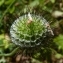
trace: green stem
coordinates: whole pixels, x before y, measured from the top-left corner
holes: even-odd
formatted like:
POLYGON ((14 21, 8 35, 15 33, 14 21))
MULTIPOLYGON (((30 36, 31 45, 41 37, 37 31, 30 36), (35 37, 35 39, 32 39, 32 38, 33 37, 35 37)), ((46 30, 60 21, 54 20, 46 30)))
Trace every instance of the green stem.
POLYGON ((0 22, 1 22, 3 18, 8 11, 12 5, 16 0, 13 0, 12 2, 4 12, 2 18, 1 16, 0 22))
POLYGON ((20 48, 18 47, 14 49, 11 53, 5 54, 4 53, 0 54, 0 56, 11 56, 16 53, 16 51, 20 48))

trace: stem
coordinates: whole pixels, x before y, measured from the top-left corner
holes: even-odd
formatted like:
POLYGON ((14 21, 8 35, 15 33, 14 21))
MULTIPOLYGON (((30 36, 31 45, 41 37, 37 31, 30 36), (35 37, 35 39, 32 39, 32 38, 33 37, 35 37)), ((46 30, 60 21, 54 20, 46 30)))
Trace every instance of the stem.
POLYGON ((12 5, 16 0, 13 0, 12 2, 4 12, 2 17, 1 17, 0 22, 0 24, 2 20, 5 15, 8 11, 12 5))
POLYGON ((0 56, 11 56, 16 53, 16 51, 20 48, 18 47, 14 49, 11 53, 5 54, 4 53, 0 54, 0 56))

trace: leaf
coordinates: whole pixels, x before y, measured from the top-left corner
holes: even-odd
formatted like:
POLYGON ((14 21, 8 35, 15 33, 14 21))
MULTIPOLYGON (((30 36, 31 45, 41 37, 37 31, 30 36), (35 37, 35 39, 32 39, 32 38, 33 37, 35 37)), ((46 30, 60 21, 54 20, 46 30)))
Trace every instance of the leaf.
POLYGON ((27 12, 27 8, 25 8, 23 10, 25 14, 27 12))
POLYGON ((4 0, 0 0, 0 7, 4 2, 4 0))
POLYGON ((8 40, 5 39, 4 34, 1 34, 0 37, 0 45, 4 45, 4 48, 8 48, 9 45, 8 40))
POLYGON ((4 44, 3 43, 4 38, 4 34, 1 34, 0 37, 0 45, 4 44))
POLYGON ((14 6, 8 10, 10 11, 8 12, 13 13, 15 9, 15 7, 14 6))
POLYGON ((40 53, 37 53, 33 56, 36 58, 38 58, 40 55, 40 53))
POLYGON ((1 34, 0 37, 0 39, 3 39, 4 38, 4 34, 1 34))
POLYGON ((32 63, 44 63, 41 61, 37 60, 33 58, 32 59, 32 63))
POLYGON ((58 53, 54 56, 58 59, 62 58, 62 55, 58 53))
POLYGON ((44 6, 45 2, 45 0, 39 0, 39 1, 40 4, 39 4, 42 8, 44 6))
POLYGON ((0 60, 0 63, 6 63, 6 61, 4 57, 3 56, 0 60))
POLYGON ((39 1, 37 0, 36 0, 32 2, 28 5, 32 8, 36 6, 39 5, 39 1))
POLYGON ((9 44, 7 40, 4 40, 3 42, 5 50, 7 47, 8 49, 9 44))
POLYGON ((55 0, 49 0, 52 2, 50 3, 55 3, 55 0))
POLYGON ((5 1, 5 4, 7 5, 12 3, 12 0, 9 0, 5 1))
POLYGON ((52 11, 52 9, 46 6, 43 6, 42 10, 43 8, 43 10, 48 12, 51 13, 52 11))
POLYGON ((54 41, 57 45, 63 49, 63 35, 60 34, 59 36, 54 39, 54 41))

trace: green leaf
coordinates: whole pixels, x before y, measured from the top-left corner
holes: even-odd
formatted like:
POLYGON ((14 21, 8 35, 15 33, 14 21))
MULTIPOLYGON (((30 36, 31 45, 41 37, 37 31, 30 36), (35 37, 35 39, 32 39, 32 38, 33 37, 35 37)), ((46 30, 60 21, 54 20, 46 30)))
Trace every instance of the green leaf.
POLYGON ((12 0, 9 0, 5 1, 6 6, 7 4, 11 4, 12 2, 12 0))
POLYGON ((62 55, 58 53, 54 56, 58 59, 62 58, 62 55))
POLYGON ((28 5, 32 8, 38 5, 39 5, 39 1, 37 0, 35 0, 28 5))
POLYGON ((4 57, 3 56, 0 60, 0 63, 6 63, 6 61, 4 57))
POLYGON ((40 4, 39 4, 42 8, 44 6, 45 2, 45 0, 39 0, 39 1, 40 4))
POLYGON ((34 57, 37 58, 41 55, 40 54, 39 52, 35 54, 34 57))
POLYGON ((0 39, 3 39, 4 38, 4 34, 1 34, 0 37, 0 39))
POLYGON ((43 6, 42 10, 43 8, 43 10, 48 12, 51 13, 52 11, 52 9, 46 6, 43 6))
POLYGON ((49 0, 52 2, 50 3, 55 3, 55 0, 49 0))
POLYGON ((15 7, 14 6, 8 10, 10 11, 8 12, 13 13, 15 9, 15 7))
POLYGON ((0 0, 0 7, 4 2, 4 0, 0 0))
POLYGON ((6 39, 3 41, 4 47, 5 49, 9 47, 9 44, 7 40, 6 39))
POLYGON ((32 63, 44 63, 41 61, 37 60, 33 58, 32 59, 32 63))
POLYGON ((3 43, 4 38, 4 34, 1 34, 0 37, 0 45, 4 44, 3 43))
POLYGON ((63 49, 63 35, 60 34, 59 36, 54 39, 54 41, 57 45, 63 49))

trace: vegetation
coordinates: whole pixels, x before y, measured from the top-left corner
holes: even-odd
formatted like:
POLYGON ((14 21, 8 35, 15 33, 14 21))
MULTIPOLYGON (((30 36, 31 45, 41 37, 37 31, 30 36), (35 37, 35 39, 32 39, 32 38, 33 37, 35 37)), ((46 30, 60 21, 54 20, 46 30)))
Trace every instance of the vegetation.
MULTIPOLYGON (((28 60, 30 58, 25 55, 25 57, 20 55, 22 55, 23 48, 22 50, 21 46, 20 48, 14 44, 12 42, 10 38, 10 28, 14 21, 19 17, 28 13, 29 12, 32 14, 43 16, 47 21, 51 27, 53 31, 54 35, 53 37, 51 36, 49 35, 51 34, 47 34, 47 37, 43 40, 43 44, 39 47, 35 48, 34 47, 32 52, 34 52, 30 55, 29 53, 30 56, 32 56, 32 63, 35 63, 33 62, 38 63, 62 63, 63 61, 63 0, 0 0, 0 63, 11 63, 9 62, 14 63, 21 63, 22 60, 22 63, 24 63, 24 60, 28 60)), ((38 27, 36 28, 37 27, 33 28, 37 30, 38 27)), ((21 24, 20 22, 19 25, 21 24)), ((38 24, 39 26, 39 23, 38 24)))
POLYGON ((44 38, 43 36, 45 36, 46 33, 47 31, 47 27, 46 27, 46 24, 47 22, 43 18, 41 19, 41 17, 40 16, 32 15, 30 14, 19 17, 12 25, 10 30, 11 38, 12 38, 13 42, 16 42, 17 45, 20 44, 20 46, 22 46, 22 47, 33 47, 33 46, 36 46, 39 42, 41 42, 41 40, 43 40, 43 39, 41 39, 42 36, 44 38), (30 15, 28 16, 28 15, 30 15), (38 42, 36 43, 36 42, 38 42), (17 42, 16 41, 17 41, 17 42))

